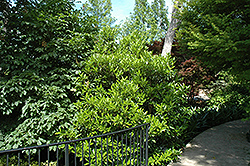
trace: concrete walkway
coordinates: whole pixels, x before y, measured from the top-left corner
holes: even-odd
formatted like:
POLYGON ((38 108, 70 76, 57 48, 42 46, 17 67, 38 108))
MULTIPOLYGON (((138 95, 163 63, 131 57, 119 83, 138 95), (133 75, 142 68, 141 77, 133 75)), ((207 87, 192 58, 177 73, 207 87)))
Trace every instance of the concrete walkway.
POLYGON ((237 120, 220 125, 209 129, 200 134, 191 141, 186 147, 180 159, 177 163, 172 163, 168 165, 172 166, 250 166, 250 144, 246 138, 246 134, 250 128, 250 121, 245 121, 237 120))

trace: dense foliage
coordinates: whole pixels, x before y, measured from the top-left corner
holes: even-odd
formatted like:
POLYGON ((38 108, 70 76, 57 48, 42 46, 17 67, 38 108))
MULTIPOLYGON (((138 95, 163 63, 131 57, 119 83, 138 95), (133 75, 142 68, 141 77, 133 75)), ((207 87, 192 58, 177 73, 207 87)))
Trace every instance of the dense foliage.
POLYGON ((14 6, 7 3, 9 7, 2 15, 3 21, 1 32, 0 55, 0 75, 1 79, 0 84, 0 113, 1 123, 0 132, 2 135, 1 149, 8 149, 32 145, 39 145, 44 143, 55 142, 56 138, 55 134, 59 127, 68 127, 72 118, 71 104, 76 101, 76 96, 71 90, 74 86, 74 79, 78 75, 79 67, 79 62, 89 55, 89 50, 94 46, 94 40, 93 36, 95 29, 92 25, 95 21, 85 14, 74 10, 71 2, 65 0, 43 1, 40 2, 24 0, 18 0, 14 6))
MULTIPOLYGON (((239 94, 237 89, 235 92, 236 87, 245 89, 245 91, 249 91, 250 69, 250 58, 249 54, 250 42, 249 34, 250 26, 249 18, 250 14, 249 0, 238 1, 228 0, 223 1, 217 0, 192 0, 187 2, 180 11, 178 17, 181 21, 177 35, 182 51, 188 55, 195 55, 197 59, 201 61, 217 73, 222 73, 225 71, 237 81, 238 86, 229 84, 229 87, 233 85, 232 95, 223 95, 223 100, 230 100, 239 94)), ((222 104, 229 108, 233 105, 237 105, 235 102, 231 103, 227 102, 222 104)), ((245 108, 249 107, 250 103, 248 98, 243 97, 245 101, 245 108)), ((221 87, 221 92, 216 94, 220 94, 229 91, 221 87)), ((221 98, 218 96, 213 96, 217 99, 221 98)), ((248 109, 243 109, 249 113, 250 113, 248 109)))
MULTIPOLYGON (((155 0, 150 4, 145 0, 136 0, 136 6, 130 18, 120 28, 112 27, 114 20, 111 16, 111 1, 97 0, 90 0, 84 4, 82 13, 73 9, 73 4, 67 0, 45 0, 41 1, 23 0, 16 0, 16 6, 10 6, 10 1, 1 1, 0 44, 0 116, 1 120, 0 129, 0 150, 48 143, 63 140, 69 140, 106 133, 135 126, 144 123, 150 123, 149 140, 149 165, 167 165, 169 161, 176 159, 182 148, 193 136, 210 127, 227 121, 245 117, 245 113, 249 111, 249 91, 244 85, 233 81, 226 75, 221 84, 214 86, 210 99, 204 107, 191 107, 188 102, 188 95, 194 95, 201 86, 210 83, 213 73, 199 63, 206 64, 219 71, 228 69, 239 78, 244 76, 246 82, 248 81, 249 63, 249 36, 246 32, 249 28, 248 11, 245 1, 192 0, 183 6, 183 10, 180 14, 182 21, 177 37, 180 44, 176 44, 172 51, 172 56, 163 57, 159 56, 164 42, 155 40, 162 38, 168 26, 167 13, 164 0, 155 0), (242 62, 242 72, 238 64, 242 62), (179 47, 183 52, 179 53, 179 47)), ((223 76, 221 71, 219 78, 223 76)))
POLYGON ((194 55, 200 60, 217 71, 228 70, 240 80, 250 81, 250 39, 249 33, 250 29, 250 6, 249 8, 250 0, 244 0, 239 1, 231 0, 191 0, 186 2, 179 14, 179 18, 181 23, 177 37, 179 39, 181 47, 187 54, 194 55))
POLYGON ((248 94, 250 93, 248 89, 243 85, 233 81, 233 78, 228 76, 228 73, 223 73, 218 77, 221 78, 215 83, 220 85, 213 86, 213 92, 210 93, 210 100, 206 103, 207 105, 203 108, 194 108, 195 113, 190 120, 190 124, 188 129, 194 136, 211 127, 219 125, 226 122, 240 119, 244 119, 248 117, 250 99, 248 94), (221 81, 220 83, 217 82, 221 81))
POLYGON ((114 131, 138 125, 144 123, 150 123, 149 142, 150 157, 149 162, 153 165, 165 164, 172 159, 174 159, 178 153, 172 147, 182 146, 184 133, 187 127, 188 120, 192 113, 185 107, 186 101, 186 93, 188 89, 184 84, 180 83, 180 79, 173 65, 174 63, 173 59, 169 59, 155 55, 147 51, 145 46, 147 39, 142 35, 138 35, 141 31, 135 31, 129 35, 122 38, 119 45, 115 43, 118 30, 107 27, 100 32, 102 36, 94 49, 93 54, 88 60, 83 62, 83 68, 77 82, 76 93, 81 93, 81 99, 76 103, 77 113, 77 118, 72 129, 61 131, 61 137, 68 139, 83 137, 114 131))

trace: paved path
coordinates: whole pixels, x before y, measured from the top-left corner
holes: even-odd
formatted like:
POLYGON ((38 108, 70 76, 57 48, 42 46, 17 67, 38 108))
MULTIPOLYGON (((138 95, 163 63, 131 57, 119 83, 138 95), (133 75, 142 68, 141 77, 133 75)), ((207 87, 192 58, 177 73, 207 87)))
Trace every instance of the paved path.
POLYGON ((209 129, 200 134, 191 141, 186 147, 180 159, 177 163, 172 163, 168 165, 172 166, 250 166, 250 143, 247 142, 246 135, 247 131, 249 131, 250 127, 250 121, 245 121, 237 120, 220 125, 209 129))

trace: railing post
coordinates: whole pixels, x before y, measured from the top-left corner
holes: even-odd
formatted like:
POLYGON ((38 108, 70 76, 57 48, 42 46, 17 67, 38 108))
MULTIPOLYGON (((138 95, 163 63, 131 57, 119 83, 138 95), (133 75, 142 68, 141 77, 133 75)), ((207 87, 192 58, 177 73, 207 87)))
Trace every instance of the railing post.
POLYGON ((150 126, 148 125, 146 125, 146 166, 148 166, 148 134, 150 126))
POLYGON ((18 152, 18 166, 20 166, 20 152, 18 152))
POLYGON ((7 154, 7 166, 9 166, 9 154, 7 154))
POLYGON ((69 149, 68 144, 65 144, 65 166, 69 166, 69 149))

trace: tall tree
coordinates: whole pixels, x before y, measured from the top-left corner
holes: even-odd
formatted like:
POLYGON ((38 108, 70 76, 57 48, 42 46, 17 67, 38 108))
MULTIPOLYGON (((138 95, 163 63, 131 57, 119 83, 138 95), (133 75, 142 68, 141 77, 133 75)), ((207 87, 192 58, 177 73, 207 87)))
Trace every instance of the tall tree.
POLYGON ((5 30, 6 31, 5 25, 7 22, 8 15, 10 14, 9 11, 10 13, 10 8, 11 4, 9 0, 4 0, 0 2, 0 28, 5 30))
POLYGON ((177 36, 181 46, 185 53, 190 55, 194 55, 205 64, 217 71, 224 70, 228 70, 240 80, 250 81, 250 31, 250 0, 243 0, 239 1, 229 0, 190 0, 180 13, 179 19, 182 20, 177 36))
POLYGON ((91 16, 95 18, 98 27, 101 28, 101 27, 109 25, 110 26, 115 22, 115 18, 114 18, 111 16, 112 6, 111 0, 87 0, 83 5, 83 10, 91 16))
POLYGON ((164 43, 163 47, 162 54, 163 57, 167 56, 167 54, 171 52, 172 46, 174 39, 177 27, 178 27, 180 20, 176 18, 176 14, 178 10, 178 8, 181 8, 181 2, 179 1, 175 1, 175 4, 173 5, 172 12, 171 21, 168 29, 166 33, 165 40, 164 38, 164 43))
POLYGON ((147 0, 135 0, 135 5, 134 9, 129 18, 127 18, 122 26, 122 31, 123 35, 127 35, 130 34, 134 30, 138 30, 138 29, 145 32, 145 36, 149 36, 148 37, 150 41, 157 40, 158 40, 164 36, 164 34, 168 27, 167 8, 165 5, 165 0, 154 0, 150 5, 147 0))

